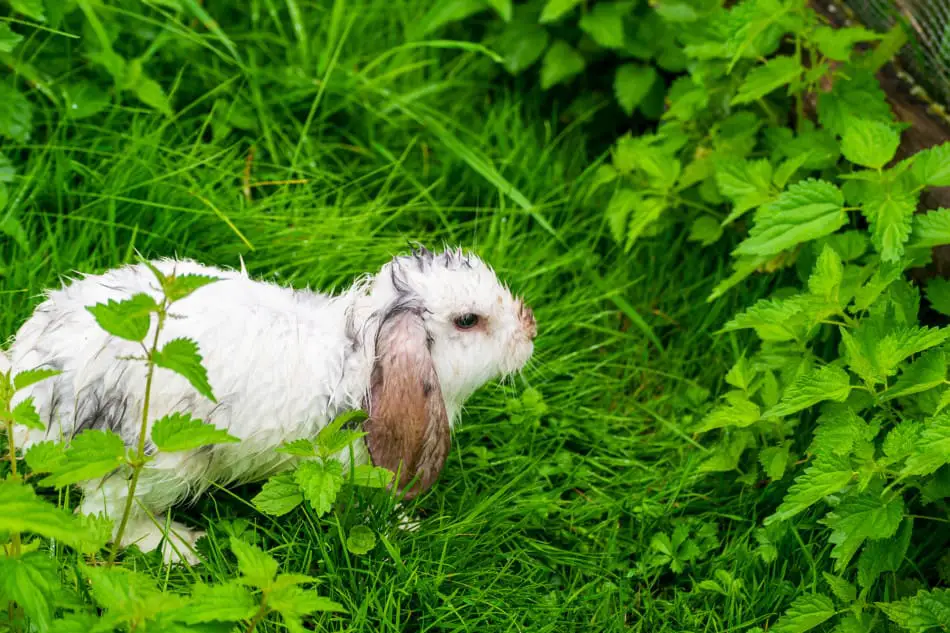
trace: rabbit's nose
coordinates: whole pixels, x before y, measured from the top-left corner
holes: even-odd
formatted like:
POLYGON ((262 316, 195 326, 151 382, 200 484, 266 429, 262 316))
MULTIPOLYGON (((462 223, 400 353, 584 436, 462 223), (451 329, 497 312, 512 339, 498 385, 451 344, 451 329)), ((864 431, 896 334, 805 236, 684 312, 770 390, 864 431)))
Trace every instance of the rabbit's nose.
POLYGON ((534 339, 537 334, 537 327, 535 318, 532 309, 523 303, 521 303, 519 314, 522 327, 529 337, 529 338, 534 339))

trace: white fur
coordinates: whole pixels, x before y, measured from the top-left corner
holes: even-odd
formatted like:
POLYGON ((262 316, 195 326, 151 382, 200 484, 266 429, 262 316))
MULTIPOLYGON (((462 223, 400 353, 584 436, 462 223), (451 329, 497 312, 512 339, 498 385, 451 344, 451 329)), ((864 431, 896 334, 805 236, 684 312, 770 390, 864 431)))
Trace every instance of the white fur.
MULTIPOLYGON (((518 317, 519 301, 499 283, 492 270, 479 259, 457 251, 445 254, 395 258, 375 276, 362 279, 342 294, 332 296, 251 280, 244 271, 221 270, 186 260, 153 262, 164 273, 209 275, 221 278, 174 305, 159 339, 160 345, 182 336, 197 341, 218 404, 200 396, 182 376, 160 368, 155 370, 148 420, 184 410, 239 437, 242 442, 189 453, 160 453, 142 474, 136 498, 163 525, 163 514, 170 506, 194 497, 213 483, 257 481, 291 465, 288 458, 272 450, 285 441, 311 437, 341 412, 363 407, 375 354, 375 332, 380 317, 407 286, 426 309, 425 325, 432 339, 432 354, 450 421, 454 423, 465 400, 486 381, 520 370, 533 352, 532 339, 518 317), (488 315, 483 329, 462 331, 453 326, 453 317, 468 311, 488 315)), ((160 300, 156 279, 143 264, 82 277, 49 294, 17 334, 9 355, 14 372, 43 367, 61 369, 64 373, 19 392, 14 403, 31 396, 48 429, 21 433, 17 444, 26 447, 38 441, 70 437, 98 404, 130 447, 137 443, 142 414, 146 364, 121 358, 142 355, 141 346, 112 336, 100 329, 86 307, 146 292, 160 300)), ((126 499, 127 481, 115 475, 85 485, 81 511, 119 518, 126 499)), ((163 535, 146 513, 138 510, 121 545, 137 542, 146 550, 157 547, 163 535)), ((186 550, 200 534, 175 523, 174 531, 184 535, 175 545, 186 550)), ((146 340, 152 341, 156 319, 146 340)), ((166 548, 166 559, 177 557, 166 548)), ((364 449, 356 459, 367 460, 364 449)))

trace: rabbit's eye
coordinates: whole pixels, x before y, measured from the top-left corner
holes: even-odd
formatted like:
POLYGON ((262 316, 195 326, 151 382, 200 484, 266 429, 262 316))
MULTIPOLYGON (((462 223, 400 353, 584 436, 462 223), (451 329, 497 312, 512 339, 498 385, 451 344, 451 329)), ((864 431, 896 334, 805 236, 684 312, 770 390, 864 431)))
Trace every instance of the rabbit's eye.
POLYGON ((460 329, 470 329, 476 326, 479 321, 478 315, 472 313, 468 313, 455 318, 454 321, 455 326, 460 329))

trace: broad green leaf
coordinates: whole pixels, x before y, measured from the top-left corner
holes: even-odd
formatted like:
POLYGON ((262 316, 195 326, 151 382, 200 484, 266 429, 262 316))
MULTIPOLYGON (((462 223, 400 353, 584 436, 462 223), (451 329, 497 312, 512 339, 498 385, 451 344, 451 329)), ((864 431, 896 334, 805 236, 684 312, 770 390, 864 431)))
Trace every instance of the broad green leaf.
POLYGON ((359 430, 342 430, 318 442, 321 449, 322 456, 327 457, 332 456, 342 451, 348 451, 352 444, 367 434, 359 430))
POLYGON ((23 38, 22 36, 14 32, 6 22, 0 22, 0 53, 11 53, 14 49, 23 38))
POLYGON ((805 510, 827 496, 838 492, 852 481, 855 474, 848 459, 844 457, 833 455, 820 455, 794 482, 775 513, 765 519, 764 525, 786 520, 805 510))
POLYGON ((89 582, 89 587, 96 603, 107 610, 104 619, 122 622, 141 621, 176 612, 184 606, 185 602, 183 597, 173 593, 160 591, 145 574, 121 567, 91 566, 82 565, 80 569, 89 582))
POLYGON ((353 484, 359 486, 375 488, 385 488, 391 482, 396 474, 387 469, 366 464, 357 465, 353 470, 353 484))
POLYGON ((621 66, 617 69, 614 82, 614 92, 619 104, 627 115, 631 115, 647 94, 658 76, 654 66, 646 66, 634 63, 629 63, 621 66))
POLYGON ((55 558, 43 552, 31 552, 19 558, 10 558, 0 557, 0 603, 11 601, 19 605, 38 630, 51 630, 57 593, 61 591, 59 579, 59 565, 55 558))
POLYGON ((334 459, 326 462, 309 461, 301 463, 295 473, 295 480, 306 498, 320 517, 330 511, 343 482, 342 464, 334 459))
POLYGON ((272 585, 278 570, 278 564, 276 560, 256 546, 231 535, 229 539, 231 550, 235 555, 241 576, 238 581, 246 585, 261 589, 269 589, 272 585))
MULTIPOLYGON (((0 183, 11 183, 15 176, 16 170, 9 158, 8 158, 0 151, 0 183)), ((2 202, 0 202, 0 210, 4 206, 2 202)))
POLYGON ((174 302, 179 301, 189 296, 197 290, 215 282, 220 281, 220 278, 210 276, 194 274, 185 274, 181 275, 175 275, 166 277, 163 291, 169 302, 174 302))
POLYGON ((760 451, 759 460, 767 477, 775 482, 783 478, 789 459, 790 442, 785 442, 779 446, 772 446, 764 448, 760 451))
POLYGON ((902 475, 929 475, 944 465, 950 462, 950 413, 942 413, 935 416, 926 422, 917 441, 916 451, 907 458, 902 475))
POLYGON ((950 143, 944 143, 920 151, 915 154, 913 160, 912 172, 920 184, 932 187, 943 187, 950 186, 950 143))
POLYGON ((24 15, 31 19, 41 23, 46 23, 46 17, 43 0, 9 0, 10 5, 14 11, 24 15))
POLYGON ((851 388, 849 376, 843 369, 832 365, 827 365, 802 375, 786 389, 779 404, 765 412, 764 417, 784 417, 808 408, 819 402, 826 401, 844 402, 850 394, 851 388))
POLYGON ((0 137, 5 137, 18 143, 26 143, 30 138, 32 130, 32 116, 33 108, 27 97, 13 87, 9 81, 0 81, 0 137))
POLYGON ((755 68, 748 73, 744 81, 731 101, 732 105, 738 105, 757 101, 778 88, 797 82, 804 70, 796 56, 777 56, 770 59, 764 64, 755 68))
POLYGON ((318 455, 318 450, 316 445, 311 439, 301 438, 284 444, 274 449, 279 453, 283 453, 300 457, 314 457, 318 455))
POLYGON ((40 483, 44 485, 63 487, 102 477, 112 472, 125 463, 125 446, 121 437, 111 431, 103 430, 85 430, 73 437, 64 453, 64 458, 54 471, 40 483))
POLYGON ((60 443, 53 440, 48 440, 32 444, 29 448, 24 457, 27 464, 34 473, 46 473, 55 471, 65 459, 64 446, 60 443))
POLYGON ((920 589, 915 596, 888 603, 875 603, 890 619, 904 629, 916 633, 922 633, 936 629, 946 631, 950 626, 950 589, 934 589, 929 591, 920 589))
POLYGON ((660 217, 667 208, 667 200, 657 197, 649 197, 643 199, 634 207, 632 216, 627 231, 627 236, 625 248, 625 253, 629 253, 637 239, 647 231, 660 217))
POLYGON ((703 246, 708 246, 718 241, 724 232, 721 223, 711 216, 705 215, 698 217, 691 225, 690 232, 688 240, 698 242, 703 246))
POLYGON ((748 392, 758 371, 745 356, 741 356, 728 372, 725 377, 727 383, 743 391, 748 392))
POLYGON ((864 203, 861 210, 870 224, 873 245, 881 255, 881 259, 886 262, 896 262, 904 255, 904 245, 909 239, 913 225, 912 219, 918 202, 916 194, 888 194, 881 197, 877 197, 864 203))
POLYGON ((905 459, 915 451, 918 438, 923 427, 922 423, 906 420, 891 428, 884 440, 882 447, 885 457, 882 462, 888 464, 893 464, 905 459))
POLYGON ((770 629, 771 633, 804 633, 825 622, 836 614, 836 610, 830 598, 820 594, 808 594, 797 597, 787 610, 770 629))
POLYGON ((945 382, 947 371, 947 361, 945 353, 938 349, 927 352, 903 370, 895 384, 882 394, 882 401, 885 401, 918 393, 937 387, 945 382))
POLYGON ((846 159, 856 164, 873 169, 880 169, 894 158, 900 142, 900 133, 892 126, 883 122, 861 119, 854 119, 843 136, 841 150, 846 159))
POLYGON ((151 432, 152 441, 159 450, 165 452, 179 452, 192 450, 209 445, 240 442, 240 439, 231 435, 225 431, 203 421, 192 417, 187 413, 173 413, 154 422, 151 432))
POLYGON ((77 120, 93 116, 108 107, 111 98, 108 93, 92 82, 84 82, 68 85, 64 90, 64 104, 66 117, 77 120))
POLYGON ((556 40, 547 51, 542 61, 541 80, 542 89, 547 90, 558 84, 566 82, 584 70, 587 65, 582 55, 563 40, 556 40))
POLYGON ((803 325, 807 320, 802 302, 790 298, 782 300, 762 299, 743 312, 737 315, 723 327, 723 331, 731 331, 743 329, 754 329, 758 337, 765 341, 778 342, 794 340, 800 335, 803 325))
POLYGON ((913 218, 913 246, 925 248, 950 244, 950 209, 939 209, 922 214, 916 214, 913 218))
POLYGON ((814 41, 822 55, 836 61, 844 62, 849 61, 854 45, 861 42, 874 41, 881 39, 881 35, 860 26, 854 27, 833 28, 826 26, 821 26, 814 30, 814 41))
POLYGON ((624 46, 624 17, 631 12, 634 2, 597 2, 588 12, 584 14, 579 23, 581 30, 588 34, 596 43, 605 48, 619 49, 624 46))
POLYGON ((487 0, 445 0, 435 4, 426 16, 422 18, 422 36, 430 35, 441 29, 448 24, 461 21, 489 8, 487 0))
POLYGON ((30 396, 16 405, 11 413, 13 419, 16 424, 35 430, 43 430, 45 426, 35 408, 33 396, 30 396))
POLYGON ((213 394, 208 379, 206 370, 202 364, 202 357, 195 342, 186 338, 177 338, 166 343, 162 349, 152 353, 152 361, 158 366, 173 371, 187 379, 198 392, 213 402, 217 402, 213 394))
POLYGON ((903 521, 897 535, 886 539, 868 541, 858 561, 858 582, 862 587, 866 588, 873 584, 880 574, 886 572, 895 572, 900 568, 907 551, 913 529, 913 519, 909 517, 903 521))
POLYGON ((548 31, 541 25, 512 22, 500 36, 496 46, 498 53, 502 55, 506 69, 513 75, 519 74, 536 63, 542 56, 547 48, 550 38, 548 31))
POLYGON ((857 590, 855 586, 843 578, 822 571, 822 575, 835 597, 844 602, 850 603, 857 599, 857 590))
POLYGON ((835 80, 830 91, 821 93, 818 98, 818 116, 822 126, 842 137, 856 119, 870 120, 888 123, 893 121, 892 110, 880 85, 873 73, 849 68, 847 78, 841 76, 835 80))
POLYGON ((155 300, 147 294, 139 293, 128 299, 120 301, 111 300, 87 308, 101 328, 111 335, 134 342, 143 342, 148 333, 151 322, 151 316, 160 308, 155 300))
POLYGON ((879 371, 882 376, 889 376, 893 374, 900 363, 913 355, 944 343, 950 336, 950 328, 928 328, 916 326, 899 328, 885 336, 877 344, 874 360, 879 371))
POLYGON ((843 262, 850 262, 856 260, 866 253, 870 242, 870 241, 865 231, 851 230, 828 236, 825 240, 825 244, 832 248, 838 255, 843 262))
POLYGON ((583 0, 548 0, 543 9, 539 20, 542 24, 556 21, 583 2, 583 0))
POLYGON ((719 160, 716 165, 715 178, 720 192, 731 200, 735 206, 728 216, 721 224, 728 225, 749 210, 771 201, 774 197, 771 184, 772 178, 772 165, 766 160, 749 161, 740 159, 719 160))
POLYGON ((319 596, 313 590, 305 590, 296 586, 290 586, 273 592, 269 595, 268 606, 281 615, 287 628, 293 633, 307 633, 308 629, 302 625, 301 618, 314 613, 323 612, 332 612, 347 613, 342 605, 323 596, 319 596))
POLYGON ((15 375, 13 379, 14 390, 18 391, 31 385, 61 374, 62 370, 44 369, 38 369, 34 370, 29 370, 21 372, 15 375))
POLYGON ((847 456, 851 451, 853 446, 860 441, 870 439, 866 437, 869 428, 867 423, 848 406, 840 403, 823 404, 809 451, 818 454, 830 453, 840 456, 847 456))
POLYGON ((156 81, 150 78, 143 76, 136 84, 133 89, 134 93, 139 100, 161 113, 170 116, 174 113, 173 112, 170 101, 160 84, 156 81))
POLYGON ((839 294, 844 272, 843 264, 837 253, 830 246, 825 245, 820 254, 808 282, 809 292, 833 304, 838 304, 840 299, 839 294))
POLYGON ((626 229, 629 217, 634 208, 642 201, 642 197, 631 189, 621 188, 614 191, 605 211, 608 225, 612 236, 616 242, 621 244, 625 241, 626 235, 626 229))
POLYGON ((486 0, 496 12, 501 19, 506 22, 511 21, 513 9, 512 4, 512 0, 486 0))
POLYGON ((904 514, 904 505, 900 496, 895 495, 888 499, 882 497, 880 491, 870 491, 865 493, 853 494, 845 497, 838 506, 823 519, 821 522, 833 529, 830 541, 835 546, 831 554, 832 558, 836 559, 835 568, 839 572, 845 569, 866 539, 884 539, 892 537, 897 531, 904 514))
POLYGON ((950 316, 950 280, 938 277, 928 280, 926 288, 926 296, 931 305, 934 309, 942 314, 950 316))
POLYGON ((712 410, 702 421, 695 431, 704 433, 715 429, 729 427, 746 427, 752 425, 760 419, 760 410, 758 406, 743 396, 738 396, 712 410))
POLYGON ((847 215, 843 207, 843 196, 837 187, 824 181, 809 179, 792 185, 774 201, 759 208, 755 215, 755 224, 751 230, 750 235, 734 252, 739 255, 750 255, 773 256, 802 242, 813 240, 835 232, 847 222, 847 215))
POLYGON ((55 539, 69 546, 83 548, 96 543, 97 535, 82 524, 75 515, 37 496, 33 488, 13 480, 0 480, 0 532, 28 532, 55 539))
POLYGON ((346 541, 346 546, 348 551, 354 554, 361 555, 366 554, 374 548, 376 544, 376 537, 373 531, 368 527, 361 525, 356 525, 351 529, 346 541))
POLYGON ((249 620, 258 609, 258 604, 253 595, 243 586, 233 583, 214 585, 207 585, 203 583, 198 583, 193 587, 191 595, 192 602, 176 614, 176 619, 186 624, 198 624, 218 621, 223 622, 231 622, 249 620))
POLYGON ((263 486, 261 490, 251 501, 257 509, 266 514, 273 516, 281 516, 289 512, 302 503, 303 497, 299 487, 295 481, 293 474, 285 473, 270 478, 263 486))

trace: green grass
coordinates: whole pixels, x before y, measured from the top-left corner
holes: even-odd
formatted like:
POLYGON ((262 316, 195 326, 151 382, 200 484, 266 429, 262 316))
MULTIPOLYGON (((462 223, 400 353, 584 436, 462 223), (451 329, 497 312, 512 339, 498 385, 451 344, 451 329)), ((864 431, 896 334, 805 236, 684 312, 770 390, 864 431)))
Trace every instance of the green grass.
MULTIPOLYGON (((345 604, 349 614, 319 617, 318 626, 344 631, 737 631, 775 619, 801 587, 818 583, 815 560, 829 555, 811 544, 808 530, 785 539, 778 561, 768 566, 756 557, 753 530, 780 500, 772 487, 740 487, 733 479, 698 471, 705 452, 688 433, 692 407, 720 389, 720 380, 744 348, 742 338, 715 335, 728 316, 766 292, 753 283, 710 305, 704 298, 726 274, 727 249, 701 251, 674 232, 640 243, 627 255, 611 246, 602 214, 585 211, 576 191, 598 152, 539 95, 485 82, 486 54, 476 49, 401 45, 414 40, 426 2, 302 4, 298 22, 285 5, 262 1, 230 13, 218 2, 206 7, 221 27, 217 35, 187 21, 172 28, 153 13, 121 16, 142 29, 166 30, 147 70, 174 95, 175 115, 169 119, 129 99, 92 119, 64 120, 61 106, 36 94, 35 135, 25 144, 4 143, 3 150, 23 162, 7 209, 24 224, 28 249, 7 239, 0 246, 0 326, 11 335, 39 300, 38 293, 74 271, 102 270, 144 256, 180 255, 234 267, 241 255, 252 274, 325 289, 340 288, 416 240, 436 246, 445 242, 475 249, 534 306, 540 327, 536 355, 528 370, 511 385, 489 385, 469 403, 439 485, 410 508, 423 522, 417 532, 398 531, 393 516, 356 498, 343 501, 338 512, 320 520, 305 508, 276 520, 255 512, 248 502, 256 487, 217 491, 175 517, 210 530, 202 549, 209 562, 192 571, 162 569, 155 556, 133 555, 125 560, 168 586, 234 576, 235 566, 223 549, 229 532, 246 530, 289 571, 320 577, 319 593, 345 604), (661 539, 688 525, 700 554, 675 572, 661 557, 661 539), (349 527, 364 522, 384 540, 365 556, 348 554, 343 537, 349 527), (697 584, 724 571, 738 583, 723 594, 697 584), (286 181, 254 187, 251 201, 241 191, 252 145, 251 182, 286 181), (242 127, 219 135, 223 111, 243 116, 242 127)), ((34 37, 62 47, 59 34, 37 31, 34 37)))

